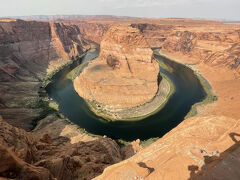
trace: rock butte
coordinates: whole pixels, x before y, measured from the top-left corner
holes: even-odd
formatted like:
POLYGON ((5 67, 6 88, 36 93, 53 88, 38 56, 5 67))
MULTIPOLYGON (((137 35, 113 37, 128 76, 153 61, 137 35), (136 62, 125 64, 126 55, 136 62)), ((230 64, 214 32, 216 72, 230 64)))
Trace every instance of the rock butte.
POLYGON ((82 18, 64 19, 59 22, 46 22, 11 20, 0 20, 0 112, 4 120, 0 119, 0 159, 5 161, 0 161, 0 177, 4 179, 20 175, 26 179, 48 179, 52 177, 60 179, 76 179, 76 173, 80 172, 87 179, 91 179, 102 172, 103 168, 109 165, 97 179, 111 180, 130 179, 211 179, 239 179, 239 167, 240 101, 239 89, 240 85, 240 51, 239 47, 240 41, 240 24, 232 23, 227 24, 215 21, 183 19, 150 19, 102 17, 91 17, 86 19, 82 18), (72 56, 77 56, 89 47, 94 42, 99 44, 102 40, 104 35, 112 24, 120 24, 120 21, 132 22, 132 26, 138 28, 144 36, 150 47, 161 47, 165 56, 182 63, 190 64, 192 68, 202 74, 210 83, 214 92, 218 95, 218 100, 210 104, 199 106, 197 116, 186 119, 175 128, 157 141, 146 148, 140 148, 138 140, 120 151, 125 153, 124 157, 132 157, 122 162, 109 166, 113 163, 120 161, 118 145, 108 138, 95 139, 79 131, 77 127, 68 123, 54 114, 41 115, 41 109, 38 105, 38 89, 41 84, 41 80, 49 71, 69 61, 72 56), (32 129, 31 121, 39 119, 37 127, 34 131, 28 132, 11 126, 11 124, 29 131, 32 129), (63 176, 66 171, 68 176, 63 176))
POLYGON ((88 65, 83 71, 74 81, 74 87, 77 93, 85 99, 98 102, 98 103, 110 106, 117 109, 124 108, 129 108, 141 105, 153 99, 158 89, 158 81, 159 68, 158 64, 153 57, 153 52, 139 30, 128 25, 121 26, 114 26, 110 28, 104 36, 100 46, 100 54, 98 58, 90 63, 88 65))

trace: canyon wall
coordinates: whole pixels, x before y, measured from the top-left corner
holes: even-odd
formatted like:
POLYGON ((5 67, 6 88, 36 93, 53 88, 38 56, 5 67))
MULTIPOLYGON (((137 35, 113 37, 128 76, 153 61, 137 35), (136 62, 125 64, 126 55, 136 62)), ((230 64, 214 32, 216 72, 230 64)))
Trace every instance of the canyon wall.
POLYGON ((42 79, 46 74, 46 70, 51 68, 57 64, 61 64, 68 60, 80 54, 87 49, 88 42, 81 36, 80 31, 78 26, 74 25, 71 26, 60 23, 37 22, 33 21, 11 20, 10 22, 1 20, 0 25, 0 72, 1 81, 9 81, 24 80, 24 77, 31 78, 35 80, 42 79))
POLYGON ((95 42, 99 44, 101 43, 102 39, 109 28, 110 28, 111 24, 107 23, 95 22, 78 22, 80 23, 75 23, 79 28, 80 29, 80 33, 84 38, 93 42, 95 42))
POLYGON ((212 23, 207 23, 203 25, 201 24, 192 24, 186 25, 180 24, 169 24, 165 25, 161 24, 131 24, 135 27, 138 27, 145 37, 149 44, 153 47, 161 47, 165 51, 171 54, 175 54, 178 56, 185 56, 191 58, 192 63, 198 63, 202 62, 211 66, 220 66, 235 70, 239 73, 240 71, 240 58, 239 50, 240 36, 240 32, 239 25, 235 24, 212 23))
MULTIPOLYGON (((63 65, 67 63, 97 43, 87 40, 83 36, 87 37, 83 29, 80 30, 81 26, 71 24, 48 22, 25 21, 12 19, 0 19, 0 145, 0 177, 3 179, 37 179, 41 180, 52 179, 90 179, 102 173, 103 169, 110 165, 121 161, 125 153, 129 154, 127 150, 122 153, 119 147, 114 141, 109 138, 99 138, 90 136, 83 132, 76 126, 70 123, 63 117, 60 118, 58 113, 49 111, 49 108, 39 102, 39 89, 44 78, 63 65), (33 129, 35 122, 38 125, 33 129)), ((130 154, 134 154, 129 147, 130 154)))
POLYGON ((105 166, 121 161, 120 149, 117 144, 108 138, 91 141, 92 138, 86 136, 79 132, 66 122, 54 115, 45 117, 41 115, 43 110, 38 106, 38 91, 42 81, 45 76, 64 64, 68 62, 73 58, 81 54, 89 48, 91 43, 82 37, 79 26, 60 23, 55 23, 14 20, 0 20, 0 94, 0 113, 7 122, 17 127, 23 128, 29 131, 32 129, 32 121, 38 119, 42 118, 47 122, 47 126, 43 123, 37 126, 37 130, 33 133, 28 133, 21 129, 15 128, 8 124, 0 118, 1 127, 0 132, 1 151, 0 176, 7 178, 36 179, 73 179, 80 178, 91 179, 102 172, 105 166), (73 138, 75 143, 72 146, 68 130, 75 135, 73 138), (54 140, 48 135, 43 136, 45 132, 50 133, 54 140), (34 136, 34 134, 43 139, 37 140, 34 136), (56 126, 60 132, 52 129, 56 126), (87 143, 79 142, 79 140, 85 140, 87 143), (116 154, 120 155, 117 158, 116 154))
POLYGON ((240 120, 238 120, 222 116, 210 116, 206 117, 195 117, 185 120, 178 126, 154 143, 141 151, 129 159, 128 159, 105 169, 103 174, 94 180, 130 180, 135 179, 158 180, 158 179, 165 180, 180 179, 185 180, 189 179, 190 180, 201 179, 205 180, 218 179, 232 179, 237 180, 239 177, 239 144, 240 120))
POLYGON ((39 106, 38 98, 38 90, 45 76, 64 64, 71 61, 71 59, 79 55, 89 48, 91 43, 82 37, 78 26, 74 25, 69 25, 61 23, 26 21, 11 19, 2 19, 0 22, 0 100, 0 113, 6 121, 13 125, 29 130, 32 128, 32 122, 40 117, 44 113, 39 106))

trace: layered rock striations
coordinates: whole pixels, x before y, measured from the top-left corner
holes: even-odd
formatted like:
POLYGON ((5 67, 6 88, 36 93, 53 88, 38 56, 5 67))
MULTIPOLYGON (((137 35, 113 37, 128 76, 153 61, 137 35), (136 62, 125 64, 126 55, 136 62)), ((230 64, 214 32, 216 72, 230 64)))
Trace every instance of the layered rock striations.
POLYGON ((95 101, 102 104, 111 106, 114 108, 129 108, 137 106, 149 101, 154 97, 158 89, 158 81, 159 68, 158 64, 153 57, 153 53, 148 44, 138 29, 132 27, 127 25, 123 25, 111 27, 105 35, 101 44, 99 57, 95 60, 89 63, 87 67, 83 71, 74 81, 74 87, 78 94, 89 101, 95 101))
POLYGON ((62 23, 26 21, 11 19, 2 19, 0 22, 0 94, 0 113, 4 118, 7 121, 13 125, 29 130, 32 128, 32 121, 39 118, 42 113, 38 103, 38 90, 44 77, 54 71, 61 66, 71 61, 71 59, 81 54, 90 47, 90 43, 82 37, 79 27, 75 25, 70 25, 62 23))
POLYGON ((158 24, 145 23, 143 24, 132 24, 133 27, 138 27, 145 37, 147 41, 151 47, 161 47, 165 51, 171 54, 176 54, 176 56, 185 56, 191 58, 192 63, 198 63, 202 62, 210 66, 214 66, 225 67, 235 70, 239 73, 240 71, 239 49, 240 33, 240 28, 238 24, 225 24, 218 22, 206 22, 202 24, 196 21, 189 23, 180 23, 169 19, 169 23, 164 23, 160 21, 158 24))
POLYGON ((98 44, 100 44, 105 34, 108 30, 111 25, 112 24, 107 23, 95 22, 90 22, 87 21, 83 22, 78 22, 75 24, 79 27, 80 33, 85 39, 89 40, 98 44))
POLYGON ((0 58, 1 62, 0 67, 1 81, 7 81, 26 80, 23 78, 31 78, 36 81, 43 78, 46 74, 46 70, 52 68, 51 65, 63 64, 64 62, 80 54, 86 49, 88 44, 86 40, 82 38, 78 26, 74 25, 70 26, 62 23, 53 23, 43 22, 27 21, 17 20, 8 22, 4 21, 0 21, 0 58))
MULTIPOLYGON (((187 23, 183 20, 168 20, 143 20, 148 23, 136 23, 131 25, 137 27, 151 47, 162 47, 164 55, 179 62, 189 64, 196 72, 200 73, 208 80, 219 99, 213 103, 197 107, 198 116, 185 120, 170 132, 153 144, 139 152, 129 159, 118 164, 108 167, 98 179, 158 179, 239 179, 239 117, 240 98, 239 89, 240 85, 239 72, 239 40, 240 24, 200 23, 192 20, 187 23)), ((54 70, 58 66, 67 62, 71 56, 77 55, 86 49, 88 42, 85 38, 100 43, 109 25, 98 25, 86 23, 88 27, 82 23, 70 24, 27 21, 23 21, 12 19, 0 19, 0 113, 6 121, 16 126, 31 130, 31 121, 39 117, 41 110, 37 105, 38 89, 42 79, 48 71, 54 70)), ((89 142, 89 138, 79 132, 78 128, 66 123, 65 119, 59 119, 55 114, 46 116, 40 123, 32 134, 11 126, 0 118, 0 177, 12 179, 19 177, 23 179, 81 179, 85 178, 90 179, 101 173, 104 168, 121 160, 119 153, 119 148, 112 140, 105 138, 89 142)), ((118 43, 107 41, 115 45, 108 48, 122 61, 115 61, 115 58, 107 58, 108 52, 101 54, 104 60, 97 59, 100 66, 91 66, 96 69, 104 67, 104 71, 114 72, 133 78, 124 58, 115 53, 118 43), (121 62, 125 65, 122 72, 120 68, 121 62)), ((125 152, 129 147, 122 149, 125 158, 131 156, 133 151, 125 152)), ((145 67, 153 67, 152 63, 147 63, 149 59, 142 62, 145 67)), ((90 87, 96 87, 96 82, 90 83, 89 79, 86 84, 90 87)), ((114 37, 120 41, 123 37, 119 35, 114 37)), ((112 93, 111 88, 105 92, 112 93)), ((122 91, 127 90, 125 86, 122 91)))
POLYGON ((185 30, 186 31, 176 29, 175 33, 173 33, 163 45, 163 49, 169 52, 179 53, 180 54, 189 56, 197 62, 203 62, 211 66, 225 66, 238 72, 240 72, 239 45, 240 38, 239 33, 240 32, 238 28, 222 27, 221 26, 215 30, 209 30, 206 28, 196 29, 198 28, 193 28, 185 30))

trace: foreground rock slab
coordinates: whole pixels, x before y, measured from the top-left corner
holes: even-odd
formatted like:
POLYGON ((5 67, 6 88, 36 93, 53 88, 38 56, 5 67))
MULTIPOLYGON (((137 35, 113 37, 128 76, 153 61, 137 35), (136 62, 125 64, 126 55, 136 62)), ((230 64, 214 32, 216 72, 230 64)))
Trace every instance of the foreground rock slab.
POLYGON ((240 159, 239 155, 240 125, 240 120, 238 120, 222 116, 207 116, 205 117, 194 117, 186 120, 155 143, 144 149, 129 159, 109 167, 105 169, 103 174, 95 179, 98 180, 121 180, 144 179, 148 180, 167 179, 196 179, 205 177, 205 179, 232 179, 236 179, 239 175, 240 159), (230 165, 231 168, 227 167, 230 165))

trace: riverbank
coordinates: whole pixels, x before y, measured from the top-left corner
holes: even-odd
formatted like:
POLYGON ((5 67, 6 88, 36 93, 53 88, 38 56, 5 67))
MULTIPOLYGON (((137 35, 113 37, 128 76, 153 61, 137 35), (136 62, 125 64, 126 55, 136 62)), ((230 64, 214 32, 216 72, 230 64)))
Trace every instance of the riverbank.
POLYGON ((88 50, 80 55, 74 59, 68 61, 62 64, 56 68, 46 75, 42 82, 42 84, 41 88, 46 88, 47 86, 52 80, 55 75, 65 68, 72 65, 73 63, 81 60, 87 53, 91 51, 91 49, 88 49, 88 50))
POLYGON ((189 111, 192 105, 201 100, 204 96, 203 89, 198 79, 190 68, 176 63, 171 63, 169 64, 160 57, 157 57, 163 66, 165 62, 166 69, 168 65, 172 71, 165 70, 164 68, 161 68, 161 75, 166 76, 174 85, 174 93, 165 103, 160 111, 155 112, 150 116, 139 121, 134 120, 132 121, 111 121, 109 122, 98 116, 90 109, 85 100, 80 97, 75 91, 72 80, 73 75, 78 74, 87 63, 91 61, 93 53, 89 53, 84 58, 83 64, 79 65, 76 64, 63 70, 56 76, 54 80, 48 87, 49 98, 50 97, 59 104, 60 112, 73 123, 93 134, 97 134, 102 136, 106 135, 114 139, 122 139, 127 141, 131 141, 137 139, 146 140, 150 138, 160 137, 180 123, 189 111))
POLYGON ((193 116, 194 114, 198 116, 207 116, 210 114, 220 116, 225 116, 237 119, 239 119, 240 117, 239 109, 240 105, 240 96, 239 92, 240 82, 240 75, 236 72, 227 68, 222 66, 218 66, 212 67, 206 64, 197 61, 186 56, 177 54, 169 53, 161 51, 161 55, 176 62, 184 65, 189 67, 193 70, 200 80, 204 88, 207 93, 207 97, 204 101, 197 103, 193 106, 191 110, 186 117, 187 118, 193 116))
POLYGON ((88 52, 92 52, 92 49, 88 49, 88 50, 80 55, 74 59, 68 61, 52 71, 46 75, 39 88, 38 93, 39 97, 38 98, 38 108, 41 109, 39 117, 35 118, 33 121, 34 128, 32 131, 37 139, 42 137, 42 134, 49 134, 51 138, 55 138, 60 135, 66 137, 70 139, 71 143, 75 143, 81 141, 85 142, 94 140, 102 136, 100 136, 87 132, 85 129, 80 127, 72 122, 66 117, 62 113, 59 108, 59 103, 55 100, 50 97, 46 90, 47 86, 54 82, 59 74, 67 68, 71 68, 75 63, 81 62, 84 57, 88 52), (57 131, 56 129, 57 126, 57 131))
MULTIPOLYGON (((200 82, 206 94, 206 97, 201 101, 192 105, 191 109, 185 117, 185 119, 195 116, 198 112, 197 113, 197 108, 204 105, 211 103, 218 100, 218 98, 213 91, 213 90, 210 84, 209 83, 202 75, 198 70, 194 69, 194 65, 195 67, 196 63, 191 63, 193 62, 187 63, 183 63, 180 61, 175 60, 168 56, 168 54, 162 50, 155 49, 155 54, 159 55, 168 59, 173 62, 181 64, 188 67, 189 68, 193 70, 195 75, 196 75, 200 82)), ((165 66, 165 68, 168 68, 166 65, 165 66)))
POLYGON ((38 94, 37 107, 41 109, 40 114, 39 116, 35 118, 32 122, 33 127, 35 128, 40 120, 44 119, 44 118, 53 113, 56 113, 57 116, 64 119, 64 117, 59 111, 59 105, 54 101, 50 98, 46 90, 46 88, 54 79, 57 74, 61 71, 70 66, 78 61, 82 61, 81 60, 87 53, 87 52, 91 50, 89 48, 88 50, 77 57, 75 59, 69 60, 56 67, 53 69, 48 73, 46 75, 41 83, 41 86, 39 87, 38 94))

